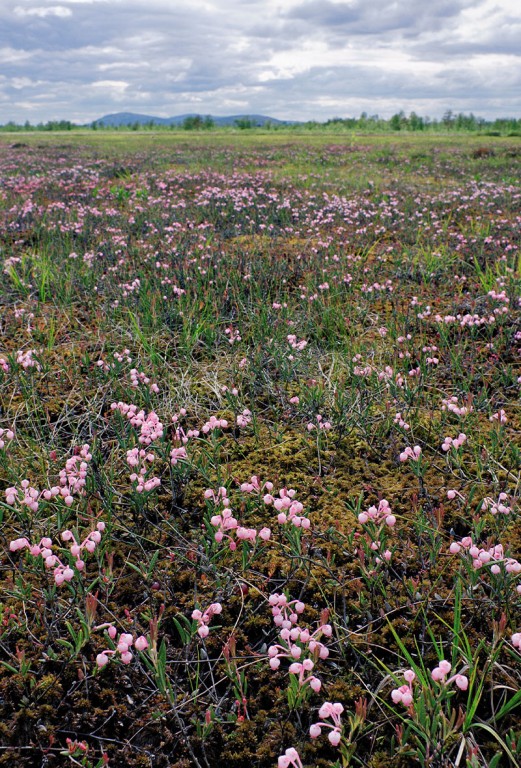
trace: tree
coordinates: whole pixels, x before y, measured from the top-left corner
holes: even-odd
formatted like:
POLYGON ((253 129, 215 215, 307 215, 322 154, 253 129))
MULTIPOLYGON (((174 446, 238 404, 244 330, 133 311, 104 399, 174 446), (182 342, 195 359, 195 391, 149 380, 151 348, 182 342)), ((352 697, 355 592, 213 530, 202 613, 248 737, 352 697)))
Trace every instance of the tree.
POLYGON ((408 127, 408 121, 402 109, 400 112, 394 115, 390 119, 389 124, 392 130, 398 131, 402 129, 408 127))
POLYGON ((250 129, 255 127, 255 122, 248 117, 242 117, 244 118, 239 118, 235 120, 235 126, 241 130, 250 129))
POLYGON ((409 126, 412 131, 422 131, 424 128, 424 122, 423 118, 419 116, 413 111, 409 116, 409 126))
POLYGON ((442 122, 445 127, 450 130, 454 125, 454 115, 451 109, 447 109, 442 118, 442 122))
POLYGON ((199 114, 194 116, 189 116, 184 119, 182 126, 184 130, 200 130, 203 126, 203 120, 199 114))

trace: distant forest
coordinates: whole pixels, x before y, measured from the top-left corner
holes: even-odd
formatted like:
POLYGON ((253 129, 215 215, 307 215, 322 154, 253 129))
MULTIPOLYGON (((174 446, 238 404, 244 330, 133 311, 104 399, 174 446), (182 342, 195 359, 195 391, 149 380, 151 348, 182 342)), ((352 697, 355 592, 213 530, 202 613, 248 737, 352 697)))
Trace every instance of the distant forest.
POLYGON ((471 114, 456 113, 448 109, 440 119, 420 116, 413 112, 407 115, 402 110, 386 120, 378 115, 369 115, 364 112, 357 118, 334 117, 324 122, 313 121, 301 122, 265 122, 261 127, 252 119, 241 117, 229 126, 217 125, 211 116, 196 115, 186 117, 180 124, 162 125, 151 120, 147 122, 136 122, 126 125, 105 125, 101 119, 85 125, 80 125, 68 120, 52 120, 34 125, 27 121, 22 124, 10 121, 0 126, 0 132, 69 131, 91 129, 123 132, 148 130, 159 131, 234 131, 238 130, 307 131, 325 131, 329 132, 360 131, 381 133, 398 132, 463 132, 483 134, 491 136, 521 136, 521 118, 500 118, 489 120, 471 114))

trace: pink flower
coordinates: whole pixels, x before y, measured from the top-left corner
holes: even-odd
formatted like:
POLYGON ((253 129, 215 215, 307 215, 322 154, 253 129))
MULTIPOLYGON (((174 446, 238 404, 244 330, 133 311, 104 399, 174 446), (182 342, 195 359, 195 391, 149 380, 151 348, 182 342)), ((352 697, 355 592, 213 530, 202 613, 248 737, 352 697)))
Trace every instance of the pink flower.
POLYGON ((404 678, 408 684, 399 687, 391 692, 391 697, 394 703, 402 703, 405 707, 409 707, 413 702, 413 693, 412 684, 417 675, 411 669, 404 671, 404 678))
POLYGON ((422 452, 420 446, 416 446, 413 448, 407 447, 399 456, 401 462, 404 462, 410 459, 414 461, 419 461, 422 452))
POLYGON ((12 551, 13 552, 26 547, 30 547, 29 542, 26 538, 20 538, 10 542, 10 551, 12 551))
POLYGON ((321 728, 324 727, 331 729, 328 738, 330 742, 333 746, 338 746, 341 740, 342 723, 341 722, 341 715, 344 710, 343 704, 337 702, 333 703, 329 702, 325 702, 319 709, 319 717, 323 719, 327 718, 331 718, 333 724, 321 721, 310 726, 310 734, 311 738, 317 738, 321 733, 321 728))
POLYGON ((439 682, 445 682, 445 679, 451 668, 451 664, 445 660, 441 660, 438 666, 434 668, 431 672, 431 676, 434 681, 439 682))
POLYGON ((333 746, 338 746, 339 743, 341 739, 341 732, 335 729, 328 734, 328 738, 330 742, 333 746))
POLYGON ((68 568, 63 569, 63 577, 65 581, 70 581, 74 578, 74 572, 70 567, 66 567, 68 568))
POLYGON ((469 681, 467 677, 463 675, 459 674, 454 677, 454 680, 456 684, 460 689, 464 691, 468 689, 469 681))
POLYGON ((407 707, 411 704, 413 700, 412 691, 408 685, 404 685, 397 689, 394 689, 391 693, 391 697, 394 703, 401 703, 407 707))
POLYGON ((289 748, 284 752, 286 753, 278 758, 278 768, 303 768, 303 765, 297 751, 293 748, 289 748))
POLYGON ((208 636, 209 630, 208 625, 213 615, 221 614, 222 610, 222 605, 219 603, 213 603, 203 612, 196 608, 192 613, 192 619, 198 622, 199 626, 197 632, 202 639, 208 636))
POLYGON ((142 635, 137 638, 134 645, 135 645, 136 650, 140 651, 144 651, 149 646, 148 641, 146 637, 142 635))

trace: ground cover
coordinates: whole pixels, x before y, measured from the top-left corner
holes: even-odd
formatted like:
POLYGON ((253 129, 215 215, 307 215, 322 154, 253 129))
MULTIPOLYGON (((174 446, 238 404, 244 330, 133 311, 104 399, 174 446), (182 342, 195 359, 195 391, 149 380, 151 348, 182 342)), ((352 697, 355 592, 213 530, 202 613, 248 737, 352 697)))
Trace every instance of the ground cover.
POLYGON ((520 146, 516 139, 269 135, 262 136, 75 133, 71 136, 10 136, 0 144, 0 517, 0 766, 277 766, 518 766, 521 762, 521 540, 519 523, 521 343, 520 146))

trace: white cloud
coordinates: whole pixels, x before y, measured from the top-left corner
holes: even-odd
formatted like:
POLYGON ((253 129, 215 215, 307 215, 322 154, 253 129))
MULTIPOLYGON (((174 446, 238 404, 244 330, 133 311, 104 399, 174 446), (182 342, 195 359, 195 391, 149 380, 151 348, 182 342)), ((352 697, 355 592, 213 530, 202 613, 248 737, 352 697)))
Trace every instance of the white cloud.
POLYGON ((20 90, 26 88, 36 88, 42 85, 44 85, 44 81, 38 80, 33 80, 27 77, 13 77, 10 82, 11 87, 17 90, 20 90))
POLYGON ((110 80, 98 80, 100 81, 95 81, 90 84, 93 87, 103 88, 107 88, 112 90, 123 91, 129 87, 129 83, 124 81, 110 80))
POLYGON ((48 16, 54 16, 64 18, 71 16, 72 12, 69 8, 62 6, 50 6, 42 7, 24 8, 20 6, 16 6, 14 9, 14 14, 18 16, 33 16, 41 18, 44 18, 48 16))
POLYGON ((21 49, 17 49, 7 46, 5 47, 0 47, 0 61, 5 66, 12 64, 20 64, 29 60, 33 57, 33 52, 21 49))

